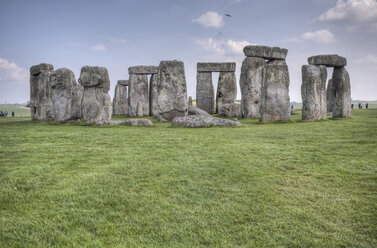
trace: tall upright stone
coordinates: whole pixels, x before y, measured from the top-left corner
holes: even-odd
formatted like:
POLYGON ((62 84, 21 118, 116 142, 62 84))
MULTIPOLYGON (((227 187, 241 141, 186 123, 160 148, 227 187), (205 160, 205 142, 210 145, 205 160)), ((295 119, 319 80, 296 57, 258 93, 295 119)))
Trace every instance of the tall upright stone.
POLYGON ((210 72, 197 72, 197 76, 196 95, 196 106, 210 114, 214 113, 214 105, 215 107, 214 100, 214 87, 212 83, 212 73, 210 72))
POLYGON ((236 101, 237 93, 237 86, 235 72, 220 72, 216 97, 216 112, 221 115, 222 113, 222 106, 225 104, 231 104, 235 102, 236 101))
POLYGON ((261 100, 260 119, 261 122, 268 122, 282 120, 290 120, 290 109, 289 86, 289 77, 288 66, 286 65, 270 63, 264 66, 263 71, 263 80, 261 100))
POLYGON ((251 57, 246 57, 242 64, 241 71, 240 81, 241 97, 241 117, 246 118, 260 118, 260 113, 261 93, 263 78, 262 80, 263 72, 263 68, 265 64, 265 60, 263 58, 251 57))
POLYGON ((55 122, 62 123, 73 121, 77 120, 81 118, 81 104, 83 93, 83 87, 77 83, 75 77, 74 73, 70 70, 66 68, 61 68, 52 73, 51 77, 52 99, 54 116, 55 122))
POLYGON ((110 82, 108 72, 105 67, 89 66, 85 66, 81 68, 80 77, 78 81, 84 87, 84 91, 81 108, 83 121, 87 124, 93 124, 101 122, 106 123, 110 121, 111 117, 111 99, 108 93, 110 88, 110 82))
POLYGON ((149 95, 150 99, 150 115, 152 116, 156 116, 158 113, 158 100, 157 102, 158 96, 158 87, 159 75, 158 73, 156 74, 152 74, 150 80, 150 91, 149 95))
POLYGON ((335 93, 332 81, 332 79, 329 79, 326 91, 327 110, 327 113, 331 113, 333 112, 334 104, 335 93))
POLYGON ((128 80, 118 80, 115 90, 113 102, 113 115, 127 115, 128 113, 128 93, 127 89, 128 85, 128 80))
POLYGON ((347 71, 344 67, 335 67, 333 72, 332 79, 335 95, 334 101, 333 116, 335 118, 346 118, 351 117, 351 91, 350 80, 349 75, 347 71))
POLYGON ((302 110, 302 120, 308 120, 306 121, 315 120, 326 119, 326 114, 327 110, 326 103, 326 90, 327 70, 325 66, 309 65, 302 65, 302 79, 301 94, 303 103, 302 110))
POLYGON ((191 96, 189 96, 188 102, 188 106, 193 106, 193 101, 191 96))
POLYGON ((159 67, 158 97, 157 101, 158 103, 158 112, 159 117, 170 121, 176 117, 180 117, 187 116, 187 110, 188 106, 187 101, 187 90, 184 67, 184 63, 180 61, 175 60, 173 61, 161 61, 159 67))
POLYGON ((30 94, 31 116, 32 120, 46 121, 50 120, 54 120, 53 106, 52 101, 52 92, 50 82, 50 77, 54 70, 53 65, 44 63, 30 67, 30 94))
POLYGON ((148 80, 148 76, 145 74, 130 74, 129 83, 129 104, 128 106, 129 116, 133 117, 136 116, 147 116, 150 114, 149 107, 149 97, 148 80))

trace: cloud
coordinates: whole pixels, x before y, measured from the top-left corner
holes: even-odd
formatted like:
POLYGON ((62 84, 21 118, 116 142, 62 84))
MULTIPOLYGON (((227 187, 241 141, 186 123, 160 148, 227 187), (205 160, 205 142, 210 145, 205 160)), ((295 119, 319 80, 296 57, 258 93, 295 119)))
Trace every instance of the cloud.
POLYGON ((105 45, 101 44, 96 44, 92 46, 89 48, 96 51, 106 51, 107 49, 105 45))
POLYGON ((5 83, 12 82, 16 82, 27 83, 28 81, 29 74, 28 70, 18 66, 14 63, 8 62, 9 61, 3 58, 0 58, 0 82, 5 83))
POLYGON ((243 53, 243 48, 248 45, 249 45, 253 44, 247 41, 237 41, 231 40, 223 41, 217 40, 210 38, 206 39, 194 39, 194 43, 198 44, 199 45, 204 49, 209 52, 213 52, 219 55, 242 55, 243 53))
POLYGON ((218 28, 222 27, 224 24, 223 15, 220 15, 219 13, 211 11, 208 11, 208 12, 202 15, 196 19, 192 19, 193 24, 194 23, 198 23, 207 28, 211 27, 218 28))
POLYGON ((300 43, 305 41, 309 41, 319 43, 327 44, 334 43, 336 42, 335 35, 329 31, 325 29, 321 30, 320 30, 312 32, 306 32, 302 34, 299 38, 294 37, 292 38, 283 40, 283 42, 291 42, 300 43))
POLYGON ((377 65, 377 56, 373 55, 368 55, 364 57, 356 60, 355 63, 360 64, 366 64, 373 65, 377 65))
POLYGON ((366 28, 371 31, 377 31, 377 0, 338 0, 335 7, 331 8, 317 18, 318 21, 331 22, 336 22, 342 25, 345 25, 349 30, 353 30, 361 28, 366 28))

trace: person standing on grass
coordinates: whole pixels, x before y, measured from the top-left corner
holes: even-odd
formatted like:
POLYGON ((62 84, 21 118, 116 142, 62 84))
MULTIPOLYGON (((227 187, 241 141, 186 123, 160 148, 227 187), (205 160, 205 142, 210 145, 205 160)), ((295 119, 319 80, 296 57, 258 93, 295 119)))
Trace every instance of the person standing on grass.
POLYGON ((368 108, 368 104, 367 102, 365 107, 366 107, 367 110, 368 108))
POLYGON ((8 113, 6 110, 4 113, 5 118, 6 116, 7 118, 8 113))
POLYGON ((352 102, 351 107, 352 110, 354 106, 354 105, 352 102))
POLYGON ((15 115, 14 111, 12 111, 12 112, 12 116, 14 119, 15 115))

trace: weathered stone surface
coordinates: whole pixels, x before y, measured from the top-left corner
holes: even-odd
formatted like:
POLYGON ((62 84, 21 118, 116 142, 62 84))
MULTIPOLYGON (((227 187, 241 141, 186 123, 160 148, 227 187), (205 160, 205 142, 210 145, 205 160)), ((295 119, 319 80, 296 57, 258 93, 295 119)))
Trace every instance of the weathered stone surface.
POLYGON ((212 116, 209 114, 205 111, 197 107, 193 106, 190 106, 189 104, 188 109, 188 115, 197 115, 212 116))
POLYGON ((125 125, 134 126, 153 126, 153 125, 152 121, 151 121, 147 119, 130 119, 124 122, 125 125))
POLYGON ((259 46, 254 45, 250 45, 244 47, 243 51, 246 57, 257 57, 267 59, 272 59, 283 60, 286 58, 288 51, 287 49, 277 47, 259 46))
POLYGON ((272 64, 264 66, 263 73, 263 82, 261 98, 261 106, 260 121, 265 122, 275 121, 282 120, 290 120, 290 109, 289 86, 289 74, 287 65, 276 65, 272 64))
POLYGON ((46 121, 55 119, 54 118, 52 99, 52 91, 50 83, 50 77, 54 70, 53 65, 43 63, 38 65, 32 66, 30 69, 30 102, 31 108, 30 108, 32 120, 46 121))
POLYGON ((236 127, 241 125, 241 123, 237 121, 235 121, 208 116, 198 115, 190 115, 186 117, 177 117, 173 119, 172 124, 172 125, 177 126, 195 128, 201 127, 222 126, 231 126, 236 127))
POLYGON ((119 85, 125 86, 129 86, 129 80, 118 80, 117 83, 119 85))
POLYGON ((196 106, 205 111, 206 111, 211 114, 215 112, 214 89, 214 87, 212 83, 212 73, 210 72, 198 72, 197 75, 196 96, 196 106))
POLYGON ((184 67, 184 62, 173 60, 175 61, 161 61, 159 67, 160 68, 159 72, 158 95, 158 107, 159 115, 164 119, 171 121, 173 118, 178 117, 186 116, 188 104, 187 103, 187 90, 184 67))
POLYGON ((331 113, 333 112, 334 104, 335 93, 332 81, 332 79, 329 79, 326 92, 327 109, 327 113, 331 113))
POLYGON ((152 74, 150 80, 150 91, 149 95, 150 99, 150 114, 151 116, 155 116, 158 115, 158 100, 157 102, 158 94, 158 88, 159 74, 152 74))
POLYGON ((81 70, 80 77, 78 81, 84 88, 94 87, 98 88, 102 88, 104 93, 108 93, 110 88, 110 82, 107 69, 105 67, 89 66, 85 66, 81 68, 81 70))
POLYGON ((347 71, 344 67, 336 67, 333 72, 332 79, 335 94, 333 112, 333 117, 336 118, 346 118, 351 117, 351 91, 350 80, 349 75, 347 71))
POLYGON ((82 118, 85 124, 94 124, 98 122, 106 122, 110 121, 111 117, 111 99, 108 93, 110 85, 110 82, 107 69, 103 67, 92 67, 86 66, 82 67, 80 77, 78 81, 84 88, 84 90, 81 107, 82 114, 82 118))
POLYGON ((62 68, 57 70, 51 74, 51 80, 50 84, 52 89, 52 98, 54 117, 55 122, 62 123, 69 122, 73 120, 81 119, 81 102, 83 94, 83 88, 81 85, 77 84, 74 73, 70 70, 65 68, 62 68))
POLYGON ((272 64, 279 65, 286 65, 286 61, 284 60, 272 59, 274 60, 270 60, 266 63, 270 65, 272 64))
POLYGON ((150 114, 149 107, 149 98, 148 79, 147 75, 130 74, 129 85, 129 104, 128 106, 129 116, 133 117, 138 116, 147 116, 150 114))
POLYGON ((326 113, 327 109, 326 104, 326 91, 327 69, 325 66, 307 65, 302 65, 302 77, 301 94, 303 103, 302 110, 302 120, 308 121, 315 120, 326 119, 326 113))
POLYGON ((221 115, 223 113, 221 112, 223 104, 230 104, 235 102, 237 95, 237 88, 236 77, 234 72, 220 72, 217 91, 216 98, 216 112, 221 115))
POLYGON ((124 84, 119 84, 119 80, 118 83, 115 88, 114 96, 113 101, 113 115, 127 115, 128 113, 128 95, 127 86, 122 85, 124 84))
POLYGON ((133 66, 128 68, 128 71, 130 75, 133 74, 158 74, 158 72, 159 68, 156 66, 133 66))
POLYGON ((246 118, 260 118, 260 111, 261 93, 263 78, 262 80, 263 72, 263 68, 265 64, 265 60, 262 58, 250 57, 246 57, 242 64, 240 80, 241 97, 241 117, 246 118))
POLYGON ((226 104, 222 105, 222 109, 219 112, 223 113, 220 115, 227 117, 240 117, 240 115, 241 105, 236 103, 232 103, 230 104, 226 104))
POLYGON ((329 67, 343 67, 347 65, 347 61, 344 57, 337 55, 333 54, 335 55, 321 55, 313 56, 308 58, 308 63, 312 65, 323 65, 329 67))
POLYGON ((197 72, 235 72, 236 68, 236 63, 234 62, 227 62, 225 63, 197 63, 197 72))
POLYGON ((188 106, 193 106, 193 101, 191 96, 189 96, 188 102, 188 106))

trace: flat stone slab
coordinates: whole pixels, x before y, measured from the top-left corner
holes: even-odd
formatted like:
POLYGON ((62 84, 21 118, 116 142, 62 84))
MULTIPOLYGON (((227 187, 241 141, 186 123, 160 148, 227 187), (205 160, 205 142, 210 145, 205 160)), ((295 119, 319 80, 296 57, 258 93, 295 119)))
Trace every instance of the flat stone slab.
POLYGON ((125 86, 129 86, 129 80, 118 80, 117 83, 119 85, 125 86))
POLYGON ((188 127, 193 128, 206 127, 217 126, 221 126, 225 127, 226 126, 237 127, 241 125, 241 123, 237 121, 234 121, 226 119, 218 118, 210 116, 196 115, 188 115, 190 116, 182 117, 177 117, 172 120, 172 125, 175 126, 188 127))
POLYGON ((347 59, 343 57, 335 54, 333 55, 321 55, 313 56, 308 58, 308 63, 311 65, 323 65, 327 67, 343 67, 347 65, 347 59))
POLYGON ((113 121, 113 120, 105 122, 103 121, 96 122, 96 125, 99 126, 111 126, 118 125, 137 126, 153 126, 153 122, 147 119, 130 119, 128 120, 123 120, 113 121))
POLYGON ((226 63, 197 63, 197 72, 235 72, 236 68, 236 63, 234 62, 228 62, 226 63))
POLYGON ((128 68, 129 75, 130 74, 157 74, 159 72, 159 68, 156 66, 144 66, 140 65, 142 66, 133 66, 128 68))
POLYGON ((276 59, 280 60, 284 60, 287 56, 288 50, 284 48, 274 47, 262 46, 250 45, 244 47, 243 51, 246 57, 256 57, 263 58, 269 60, 276 59))

